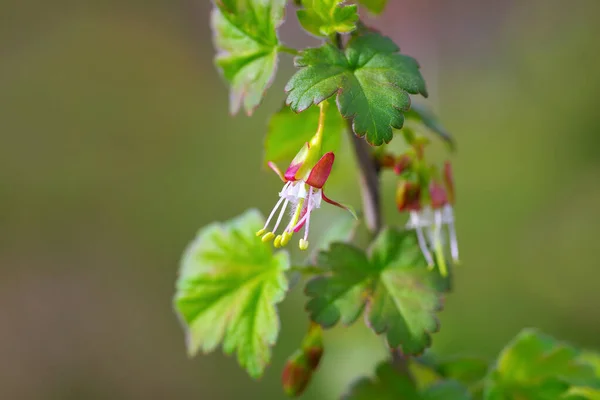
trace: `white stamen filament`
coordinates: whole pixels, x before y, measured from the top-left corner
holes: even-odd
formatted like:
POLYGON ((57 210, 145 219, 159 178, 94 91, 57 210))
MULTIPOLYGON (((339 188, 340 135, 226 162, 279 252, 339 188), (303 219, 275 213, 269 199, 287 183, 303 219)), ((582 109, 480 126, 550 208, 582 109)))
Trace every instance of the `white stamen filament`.
POLYGON ((309 230, 310 214, 312 210, 311 203, 311 198, 313 190, 313 188, 309 186, 309 190, 307 198, 307 209, 305 217, 306 219, 305 232, 304 236, 304 240, 307 241, 309 230))
POLYGON ((277 220, 275 225, 273 229, 273 232, 277 232, 276 231, 282 219, 289 202, 290 201, 286 199, 283 205, 277 220))
POLYGON ((433 265, 433 261, 432 256, 428 248, 423 232, 419 219, 418 213, 411 210, 410 215, 410 224, 413 225, 416 231, 419 246, 426 260, 429 265, 433 265))
MULTIPOLYGON (((267 229, 268 226, 271 220, 281 204, 284 200, 284 196, 283 198, 282 196, 276 204, 269 216, 263 228, 263 229, 267 229)), ((286 185, 287 187, 287 184, 286 185)), ((285 189, 285 186, 284 187, 285 189)))

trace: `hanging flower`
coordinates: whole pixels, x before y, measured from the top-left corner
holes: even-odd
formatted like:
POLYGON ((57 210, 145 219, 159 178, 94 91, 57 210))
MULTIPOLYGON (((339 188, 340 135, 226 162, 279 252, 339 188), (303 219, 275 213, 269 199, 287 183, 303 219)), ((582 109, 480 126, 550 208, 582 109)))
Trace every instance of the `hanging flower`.
POLYGON ((257 236, 262 236, 262 241, 267 242, 274 239, 275 247, 285 246, 291 239, 293 235, 304 227, 304 236, 299 241, 299 247, 302 251, 309 247, 308 237, 312 213, 321 206, 322 201, 326 202, 349 211, 356 218, 355 214, 351 207, 329 199, 324 193, 323 188, 331 172, 335 157, 333 151, 321 155, 324 118, 324 106, 320 105, 321 113, 318 130, 311 140, 304 145, 283 174, 273 162, 267 163, 279 176, 285 184, 279 194, 279 199, 269 216, 263 228, 257 232, 257 236), (280 234, 276 233, 289 206, 291 210, 291 217, 286 226, 280 234), (280 210, 272 231, 267 230, 270 224, 278 210, 280 210))
POLYGON ((459 262, 458 242, 455 229, 453 208, 454 196, 454 188, 451 167, 448 161, 444 167, 442 182, 435 180, 430 183, 426 192, 421 186, 419 182, 409 182, 404 180, 399 183, 396 195, 396 201, 399 211, 409 211, 409 218, 407 228, 415 230, 420 248, 428 264, 433 268, 434 262, 434 255, 442 275, 447 275, 447 269, 444 252, 447 242, 449 242, 450 253, 454 264, 459 262), (422 198, 427 194, 427 202, 422 198), (445 228, 448 236, 444 235, 445 228))

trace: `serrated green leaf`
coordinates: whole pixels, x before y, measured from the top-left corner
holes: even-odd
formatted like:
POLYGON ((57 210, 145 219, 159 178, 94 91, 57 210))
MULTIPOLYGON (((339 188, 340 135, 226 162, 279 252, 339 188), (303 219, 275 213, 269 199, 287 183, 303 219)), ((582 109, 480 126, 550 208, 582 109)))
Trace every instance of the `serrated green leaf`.
POLYGON ((424 400, 470 400, 471 396, 466 387, 465 387, 457 381, 450 380, 437 383, 429 387, 423 391, 421 399, 424 400))
POLYGON ((379 334, 385 333, 389 346, 400 349, 407 354, 415 354, 421 352, 430 345, 430 333, 437 330, 438 324, 435 312, 441 308, 441 297, 436 289, 435 274, 427 269, 425 261, 418 247, 414 232, 399 232, 387 229, 380 234, 372 246, 370 260, 361 250, 349 245, 338 243, 332 244, 329 251, 320 253, 318 264, 328 270, 330 274, 310 280, 306 287, 306 292, 310 299, 306 307, 313 321, 327 327, 335 325, 339 320, 347 324, 354 322, 359 316, 365 306, 368 306, 367 318, 373 330, 379 334))
POLYGON ((341 320, 345 324, 351 324, 360 316, 365 306, 365 301, 369 287, 370 264, 364 252, 354 246, 342 243, 333 243, 330 247, 329 251, 320 253, 318 259, 318 265, 330 271, 332 275, 328 277, 317 277, 308 282, 305 288, 305 293, 311 298, 307 304, 306 308, 314 322, 318 323, 325 327, 331 327, 341 320))
POLYGON ((488 375, 485 390, 485 400, 491 400, 512 399, 521 397, 533 400, 546 400, 564 398, 579 398, 574 393, 590 392, 600 388, 600 381, 591 366, 580 360, 578 350, 564 343, 559 342, 548 336, 529 329, 522 332, 502 351, 495 367, 488 375))
POLYGON ((471 398, 466 388, 456 381, 439 381, 421 391, 418 390, 410 376, 395 369, 393 365, 388 362, 378 365, 374 379, 365 378, 361 379, 351 386, 350 391, 342 398, 346 400, 464 400, 470 400, 471 398))
POLYGON ((222 341, 224 352, 228 354, 236 352, 239 363, 254 378, 261 376, 271 357, 270 347, 275 343, 279 330, 279 321, 275 305, 282 301, 289 286, 284 271, 289 268, 289 258, 286 252, 273 253, 272 248, 256 238, 255 233, 264 223, 263 218, 257 210, 251 210, 226 223, 214 223, 200 230, 196 238, 188 247, 181 262, 174 303, 175 309, 183 324, 186 333, 189 356, 193 356, 200 350, 205 353, 214 351, 222 341))
POLYGON ((417 127, 422 126, 431 132, 437 135, 448 144, 451 149, 455 149, 455 142, 451 135, 443 126, 439 120, 432 111, 425 106, 417 103, 413 103, 410 110, 405 113, 406 122, 406 126, 410 125, 413 129, 415 124, 417 127))
POLYGON ((260 103, 266 91, 271 84, 277 67, 278 49, 280 44, 276 30, 283 21, 286 0, 215 0, 215 7, 212 13, 211 22, 214 34, 214 42, 217 49, 216 63, 225 79, 230 83, 230 112, 235 115, 242 105, 249 116, 260 103))
POLYGON ((376 14, 380 14, 384 9, 388 1, 389 0, 359 0, 359 3, 364 6, 372 13, 376 14))
POLYGON ((347 33, 356 29, 356 23, 359 17, 357 11, 358 7, 355 5, 342 5, 343 1, 337 0, 302 0, 303 8, 297 11, 297 16, 299 21, 303 28, 314 35, 327 37, 334 33, 347 33))
POLYGON ((404 122, 403 111, 410 109, 410 100, 409 93, 427 95, 425 84, 417 63, 412 57, 396 53, 400 50, 390 39, 375 33, 368 33, 364 35, 352 37, 345 52, 328 43, 318 48, 311 48, 304 51, 295 60, 296 66, 301 68, 291 79, 285 88, 288 93, 287 102, 294 111, 301 112, 313 104, 317 104, 337 93, 337 104, 342 115, 353 120, 353 130, 359 136, 366 136, 367 141, 375 146, 390 142, 393 136, 392 128, 400 129, 404 122))
POLYGON ((419 354, 431 345, 430 333, 437 331, 440 325, 434 313, 442 308, 440 295, 436 289, 435 275, 427 269, 427 265, 417 244, 416 237, 412 232, 402 233, 387 230, 382 232, 373 245, 371 257, 376 267, 380 272, 369 306, 368 318, 372 328, 377 333, 385 333, 389 346, 395 348, 400 347, 405 354, 419 354))
MULTIPOLYGON (((319 107, 312 107, 299 114, 295 113, 288 107, 284 106, 282 109, 271 117, 265 141, 265 151, 264 162, 273 161, 291 161, 301 147, 310 140, 317 130, 319 118, 319 107)), ((341 140, 341 136, 345 128, 345 122, 335 107, 328 107, 326 112, 323 142, 323 152, 336 151, 339 147, 341 140)))
POLYGON ((391 364, 386 362, 379 365, 376 370, 376 375, 374 379, 364 378, 352 385, 348 393, 341 398, 345 400, 421 400, 421 397, 409 376, 397 372, 391 364))

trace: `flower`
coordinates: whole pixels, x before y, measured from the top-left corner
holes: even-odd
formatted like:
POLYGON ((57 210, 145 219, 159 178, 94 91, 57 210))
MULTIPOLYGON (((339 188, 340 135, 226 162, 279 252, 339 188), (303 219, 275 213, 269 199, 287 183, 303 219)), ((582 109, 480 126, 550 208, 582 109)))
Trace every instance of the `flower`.
POLYGON ((436 180, 430 181, 426 192, 419 182, 411 182, 403 180, 399 183, 396 195, 396 201, 399 211, 409 211, 409 220, 406 227, 416 231, 419 246, 429 266, 434 266, 434 255, 442 275, 447 275, 447 268, 444 255, 444 249, 449 241, 450 254, 454 263, 459 263, 458 245, 455 227, 453 207, 454 199, 454 188, 451 167, 447 161, 444 167, 442 182, 436 180), (447 237, 443 233, 445 227, 447 231, 447 237), (424 194, 428 201, 424 204, 424 194), (431 248, 434 254, 432 255, 431 248))
POLYGON ((279 194, 279 199, 269 216, 263 228, 255 234, 262 237, 262 241, 267 242, 274 239, 275 248, 287 245, 293 235, 304 227, 304 236, 299 241, 300 250, 306 250, 309 245, 308 238, 311 216, 314 210, 320 208, 322 200, 326 202, 349 211, 356 218, 354 211, 348 206, 329 199, 324 193, 323 188, 331 172, 335 158, 334 152, 329 152, 321 155, 325 109, 326 102, 319 104, 321 111, 318 130, 310 141, 306 142, 283 174, 273 162, 267 163, 279 176, 285 184, 279 194), (282 221, 284 214, 291 204, 291 218, 281 234, 275 235, 282 221), (266 231, 279 208, 279 214, 272 230, 266 231))

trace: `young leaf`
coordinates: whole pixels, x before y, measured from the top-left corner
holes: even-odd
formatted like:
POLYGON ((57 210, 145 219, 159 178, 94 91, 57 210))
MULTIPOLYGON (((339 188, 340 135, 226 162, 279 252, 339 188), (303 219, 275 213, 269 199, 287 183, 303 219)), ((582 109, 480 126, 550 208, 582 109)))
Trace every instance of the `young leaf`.
POLYGON ((376 14, 380 14, 384 9, 386 5, 388 0, 359 0, 359 3, 366 7, 370 12, 376 14))
MULTIPOLYGON (((264 163, 271 161, 275 162, 283 160, 291 161, 301 147, 312 138, 317 129, 319 118, 319 107, 312 107, 305 111, 298 114, 289 109, 289 107, 284 106, 281 110, 272 116, 269 125, 265 141, 265 150, 264 163)), ((335 107, 328 107, 326 112, 323 143, 323 153, 337 150, 341 141, 341 136, 345 128, 345 122, 335 107)))
POLYGON ((406 121, 406 125, 408 126, 410 122, 423 126, 433 133, 437 135, 449 145, 450 149, 454 150, 455 146, 455 142, 451 135, 443 126, 439 120, 430 109, 420 104, 415 103, 411 105, 411 109, 405 113, 406 121))
POLYGON ((379 272, 379 278, 375 285, 372 298, 369 304, 368 318, 372 328, 376 333, 385 333, 389 346, 394 348, 400 347, 405 354, 419 354, 431 345, 430 333, 437 331, 440 325, 434 313, 442 308, 441 299, 436 287, 437 283, 436 276, 426 268, 426 263, 420 251, 414 233, 399 233, 389 230, 382 232, 376 240, 372 248, 372 262, 379 272))
POLYGON ((375 33, 368 34, 353 37, 348 44, 348 48, 343 52, 331 44, 326 44, 318 48, 311 48, 304 51, 295 60, 296 66, 301 68, 291 79, 285 88, 288 93, 287 102, 295 112, 300 112, 306 109, 312 104, 317 104, 337 93, 337 102, 339 110, 344 117, 353 119, 353 130, 359 136, 366 136, 367 141, 375 146, 387 143, 393 138, 392 128, 400 129, 404 122, 403 112, 410 108, 410 94, 420 93, 427 96, 424 80, 419 71, 419 66, 414 58, 396 53, 400 50, 390 39, 375 33))
POLYGON ((342 5, 343 1, 337 0, 302 0, 303 9, 297 10, 297 16, 303 28, 314 35, 327 37, 334 33, 347 33, 353 31, 356 27, 356 23, 358 20, 357 5, 342 5))
POLYGON ((215 7, 212 13, 211 21, 214 34, 214 42, 218 52, 216 59, 216 63, 225 79, 230 83, 230 112, 235 115, 242 105, 249 116, 260 103, 265 92, 272 82, 277 66, 278 49, 280 44, 276 30, 283 20, 286 0, 215 0, 215 7))
POLYGON ((471 398, 466 388, 456 381, 440 381, 422 391, 418 390, 415 384, 409 376, 396 370, 392 364, 386 362, 379 365, 376 370, 376 377, 373 379, 363 378, 350 387, 349 393, 342 397, 346 400, 444 400, 470 400, 471 398))
POLYGON ((222 341, 225 354, 230 354, 235 351, 240 364, 254 378, 261 376, 271 357, 270 347, 275 343, 279 330, 279 321, 275 305, 283 300, 288 285, 284 272, 290 267, 287 252, 272 253, 272 248, 256 238, 255 233, 264 223, 262 216, 256 210, 251 210, 224 224, 214 223, 200 230, 195 240, 188 246, 181 263, 174 302, 175 309, 183 324, 186 332, 188 352, 191 357, 200 350, 205 353, 213 351, 222 341))
POLYGON ((348 393, 341 398, 344 400, 396 400, 400 399, 405 400, 421 400, 421 397, 410 377, 405 374, 398 373, 390 363, 385 362, 379 365, 376 370, 376 377, 372 380, 368 378, 363 378, 352 385, 348 393))
POLYGON ((488 375, 485 390, 485 400, 498 400, 511 398, 523 398, 538 400, 568 398, 574 393, 591 393, 600 390, 600 377, 595 376, 593 367, 579 359, 579 353, 576 349, 533 330, 524 330, 502 351, 495 367, 488 375))
POLYGON ((340 320, 346 324, 353 323, 360 315, 365 306, 368 306, 367 318, 373 330, 378 334, 385 333, 389 345, 394 348, 399 347, 404 353, 413 354, 420 353, 430 345, 430 333, 438 330, 438 322, 434 313, 441 308, 441 299, 436 287, 437 283, 436 275, 428 270, 413 233, 384 230, 372 245, 370 261, 362 250, 349 245, 338 243, 332 244, 329 251, 320 253, 318 264, 328 270, 328 275, 315 278, 307 283, 305 290, 310 299, 306 307, 312 319, 325 327, 333 326, 340 320))
POLYGON ((450 380, 440 382, 429 387, 423 391, 421 399, 424 400, 470 400, 471 396, 466 388, 458 382, 450 380))

